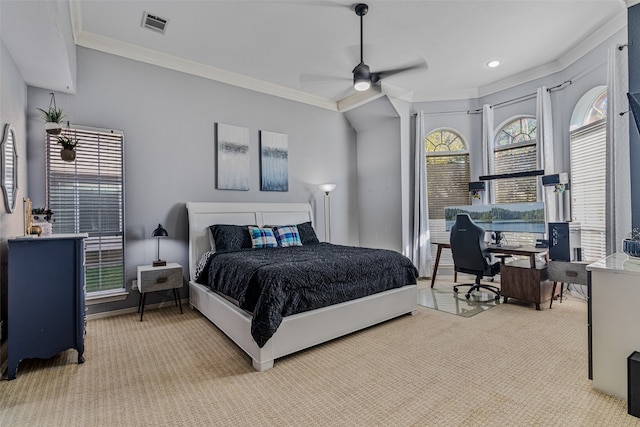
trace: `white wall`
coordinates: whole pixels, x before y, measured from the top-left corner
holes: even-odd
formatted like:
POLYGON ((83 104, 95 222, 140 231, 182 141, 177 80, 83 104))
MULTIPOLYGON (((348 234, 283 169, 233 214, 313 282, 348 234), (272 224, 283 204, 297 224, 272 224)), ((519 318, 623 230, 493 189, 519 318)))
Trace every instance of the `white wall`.
MULTIPOLYGON (((156 242, 150 236, 157 224, 161 222, 171 236, 161 243, 162 258, 188 266, 186 201, 310 202, 315 208, 317 234, 324 237, 323 195, 316 185, 334 181, 338 186, 332 194, 332 237, 335 244, 358 244, 355 169, 356 158, 355 133, 342 114, 270 96, 84 48, 77 48, 77 95, 56 93, 57 105, 65 110, 74 124, 119 129, 124 132, 125 157, 126 284, 129 288, 138 264, 148 264, 155 258, 156 242), (250 191, 215 190, 214 127, 217 122, 249 127, 251 152, 250 191), (289 143, 289 192, 260 192, 258 130, 268 130, 287 133, 289 143)), ((28 93, 29 168, 30 194, 35 204, 45 206, 43 123, 37 118, 36 108, 49 105, 49 91, 30 87, 28 93)), ((128 301, 90 308, 94 312, 133 306, 138 302, 130 295, 128 301)))

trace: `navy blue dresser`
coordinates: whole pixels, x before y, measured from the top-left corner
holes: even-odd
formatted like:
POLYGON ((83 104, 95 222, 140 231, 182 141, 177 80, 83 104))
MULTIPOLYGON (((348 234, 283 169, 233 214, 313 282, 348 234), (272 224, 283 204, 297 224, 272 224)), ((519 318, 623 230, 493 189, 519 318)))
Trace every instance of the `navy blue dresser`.
POLYGON ((85 319, 85 290, 84 241, 86 234, 61 234, 38 237, 29 237, 10 239, 8 245, 8 364, 7 376, 9 380, 15 379, 18 366, 21 360, 28 358, 49 358, 70 348, 76 349, 78 353, 78 363, 83 363, 85 319))

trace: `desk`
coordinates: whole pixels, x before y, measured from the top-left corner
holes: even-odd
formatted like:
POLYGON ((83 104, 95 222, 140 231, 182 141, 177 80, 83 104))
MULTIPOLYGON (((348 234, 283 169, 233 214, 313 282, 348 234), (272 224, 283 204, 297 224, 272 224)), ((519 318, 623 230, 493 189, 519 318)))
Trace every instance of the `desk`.
POLYGON ((509 247, 505 247, 491 244, 493 245, 487 245, 488 252, 496 254, 527 256, 529 257, 529 262, 530 268, 536 268, 536 255, 547 252, 549 248, 539 248, 527 246, 522 246, 517 248, 509 247))
MULTIPOLYGON (((447 248, 450 249, 450 243, 438 243, 434 242, 432 243, 437 245, 437 251, 436 258, 432 274, 431 283, 431 288, 433 288, 438 268, 442 250, 443 248, 447 248)), ((454 271, 454 282, 458 281, 457 280, 457 272, 454 271)))

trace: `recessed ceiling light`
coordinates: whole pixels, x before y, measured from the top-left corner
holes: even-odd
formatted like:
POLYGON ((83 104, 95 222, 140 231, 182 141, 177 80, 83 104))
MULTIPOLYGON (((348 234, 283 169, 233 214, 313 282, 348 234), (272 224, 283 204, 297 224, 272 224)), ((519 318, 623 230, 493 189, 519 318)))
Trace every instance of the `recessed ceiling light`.
POLYGON ((495 68, 499 66, 500 65, 500 61, 496 60, 490 60, 486 65, 490 68, 495 68))

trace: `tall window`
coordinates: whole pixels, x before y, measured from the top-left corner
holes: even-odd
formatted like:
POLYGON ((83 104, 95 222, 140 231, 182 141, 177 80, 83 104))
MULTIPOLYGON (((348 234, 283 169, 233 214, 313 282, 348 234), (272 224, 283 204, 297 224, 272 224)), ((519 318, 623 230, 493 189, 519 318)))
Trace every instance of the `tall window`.
POLYGON ((61 146, 57 142, 57 136, 47 136, 47 156, 46 177, 47 205, 54 213, 53 233, 88 233, 86 244, 86 289, 88 293, 94 292, 118 290, 124 288, 124 232, 123 143, 123 134, 116 131, 75 127, 65 129, 62 133, 79 140, 76 150, 76 160, 72 162, 62 161, 60 153, 61 146))
POLYGON ((576 106, 572 119, 570 137, 571 204, 572 220, 580 230, 581 238, 582 258, 587 261, 593 261, 606 257, 606 110, 607 96, 606 87, 599 87, 593 89, 583 96, 576 106))
MULTIPOLYGON (((425 138, 425 142, 429 222, 432 241, 448 242, 449 236, 445 228, 444 211, 445 206, 467 205, 471 202, 468 187, 470 176, 469 156, 467 147, 461 136, 455 131, 448 129, 440 129, 432 132, 425 138)), ((453 264, 449 254, 443 254, 442 264, 453 264)), ((432 253, 435 254, 436 246, 432 244, 432 253)))
MULTIPOLYGON (((527 117, 519 117, 504 124, 495 135, 494 174, 503 174, 537 170, 537 124, 535 118, 527 117)), ((493 181, 495 192, 495 203, 508 203, 531 202, 537 201, 537 177, 532 177, 500 179, 493 181)), ((504 233, 504 238, 511 243, 530 245, 535 242, 535 236, 531 233, 504 233)))

